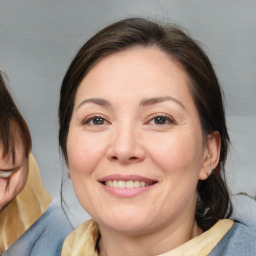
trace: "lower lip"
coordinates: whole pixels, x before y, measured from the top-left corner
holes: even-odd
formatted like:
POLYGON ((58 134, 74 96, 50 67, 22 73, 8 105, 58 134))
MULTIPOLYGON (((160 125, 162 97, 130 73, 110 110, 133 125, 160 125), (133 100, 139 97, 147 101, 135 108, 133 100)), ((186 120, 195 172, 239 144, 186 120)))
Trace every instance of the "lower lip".
POLYGON ((116 188, 107 186, 101 183, 100 183, 106 192, 107 192, 117 197, 128 198, 135 197, 152 189, 155 185, 156 184, 149 185, 151 186, 136 188, 116 188))

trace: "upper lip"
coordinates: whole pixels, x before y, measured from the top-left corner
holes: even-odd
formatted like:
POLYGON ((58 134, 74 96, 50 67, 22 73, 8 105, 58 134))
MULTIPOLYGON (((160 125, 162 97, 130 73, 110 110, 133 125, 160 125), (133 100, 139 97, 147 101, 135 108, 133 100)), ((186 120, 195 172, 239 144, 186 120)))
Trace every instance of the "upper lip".
POLYGON ((147 178, 142 176, 136 175, 123 175, 117 174, 113 174, 111 175, 105 176, 101 178, 98 180, 99 182, 114 181, 114 180, 119 181, 143 181, 149 183, 156 183, 157 181, 158 180, 147 178))

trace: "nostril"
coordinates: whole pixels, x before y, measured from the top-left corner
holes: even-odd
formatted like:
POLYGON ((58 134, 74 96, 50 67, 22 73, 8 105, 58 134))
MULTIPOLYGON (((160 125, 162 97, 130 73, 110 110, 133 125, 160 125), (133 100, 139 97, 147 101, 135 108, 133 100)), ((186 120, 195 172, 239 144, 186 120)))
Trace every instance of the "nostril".
MULTIPOLYGON (((133 161, 137 159, 139 159, 135 156, 131 157, 126 160, 130 161, 133 161)), ((119 160, 122 159, 116 156, 112 156, 111 159, 114 160, 119 160)))

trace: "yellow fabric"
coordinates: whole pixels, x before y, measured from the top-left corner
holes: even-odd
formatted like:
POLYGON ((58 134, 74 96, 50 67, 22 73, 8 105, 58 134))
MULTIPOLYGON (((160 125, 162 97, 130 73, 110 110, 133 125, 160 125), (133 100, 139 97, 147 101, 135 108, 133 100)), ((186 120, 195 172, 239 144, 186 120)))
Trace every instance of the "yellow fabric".
POLYGON ((5 208, 0 211, 0 254, 4 251, 20 237, 47 209, 51 202, 51 197, 45 189, 42 182, 39 169, 35 159, 32 154, 29 154, 29 172, 28 179, 24 188, 5 208))
POLYGON ((95 248, 96 248, 97 241, 100 234, 99 231, 98 225, 95 221, 91 220, 89 220, 81 225, 70 234, 65 240, 62 249, 61 256, 85 256, 83 255, 90 256, 98 256, 98 254, 95 248))
MULTIPOLYGON (((192 239, 180 246, 166 253, 159 255, 160 256, 205 256, 210 254, 213 249, 224 236, 232 227, 234 222, 228 219, 224 219, 217 222, 212 228, 200 235, 192 239)), ((96 222, 92 220, 89 220, 81 225, 70 234, 66 239, 63 244, 61 256, 99 256, 96 249, 97 241, 100 235, 98 226, 96 222)))

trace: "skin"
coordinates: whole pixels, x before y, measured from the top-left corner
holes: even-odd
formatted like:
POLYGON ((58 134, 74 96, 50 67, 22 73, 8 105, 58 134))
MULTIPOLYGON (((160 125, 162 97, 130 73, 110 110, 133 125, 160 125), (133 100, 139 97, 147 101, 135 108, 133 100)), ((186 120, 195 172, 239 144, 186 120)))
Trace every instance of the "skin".
POLYGON ((3 157, 3 146, 0 141, 0 172, 3 173, 11 172, 10 177, 6 178, 0 178, 0 210, 4 208, 15 196, 19 194, 24 187, 27 180, 28 172, 28 158, 25 154, 24 143, 21 137, 21 133, 18 126, 13 123, 11 125, 11 129, 15 129, 15 146, 14 144, 15 150, 15 161, 13 164, 13 158, 10 152, 6 157, 3 157))
POLYGON ((156 255, 169 251, 196 236, 202 233, 195 220, 195 211, 197 196, 196 186, 199 179, 206 179, 209 173, 218 163, 220 145, 218 132, 203 139, 198 113, 189 89, 189 80, 182 68, 164 53, 155 48, 144 48, 136 47, 106 57, 97 63, 84 78, 79 86, 76 96, 67 141, 68 163, 71 178, 76 195, 81 205, 99 224, 102 237, 100 243, 101 255, 156 255), (145 191, 134 195, 121 194, 120 190, 110 189, 101 183, 110 175, 131 179, 134 175, 154 181, 154 185, 149 186, 145 191))

